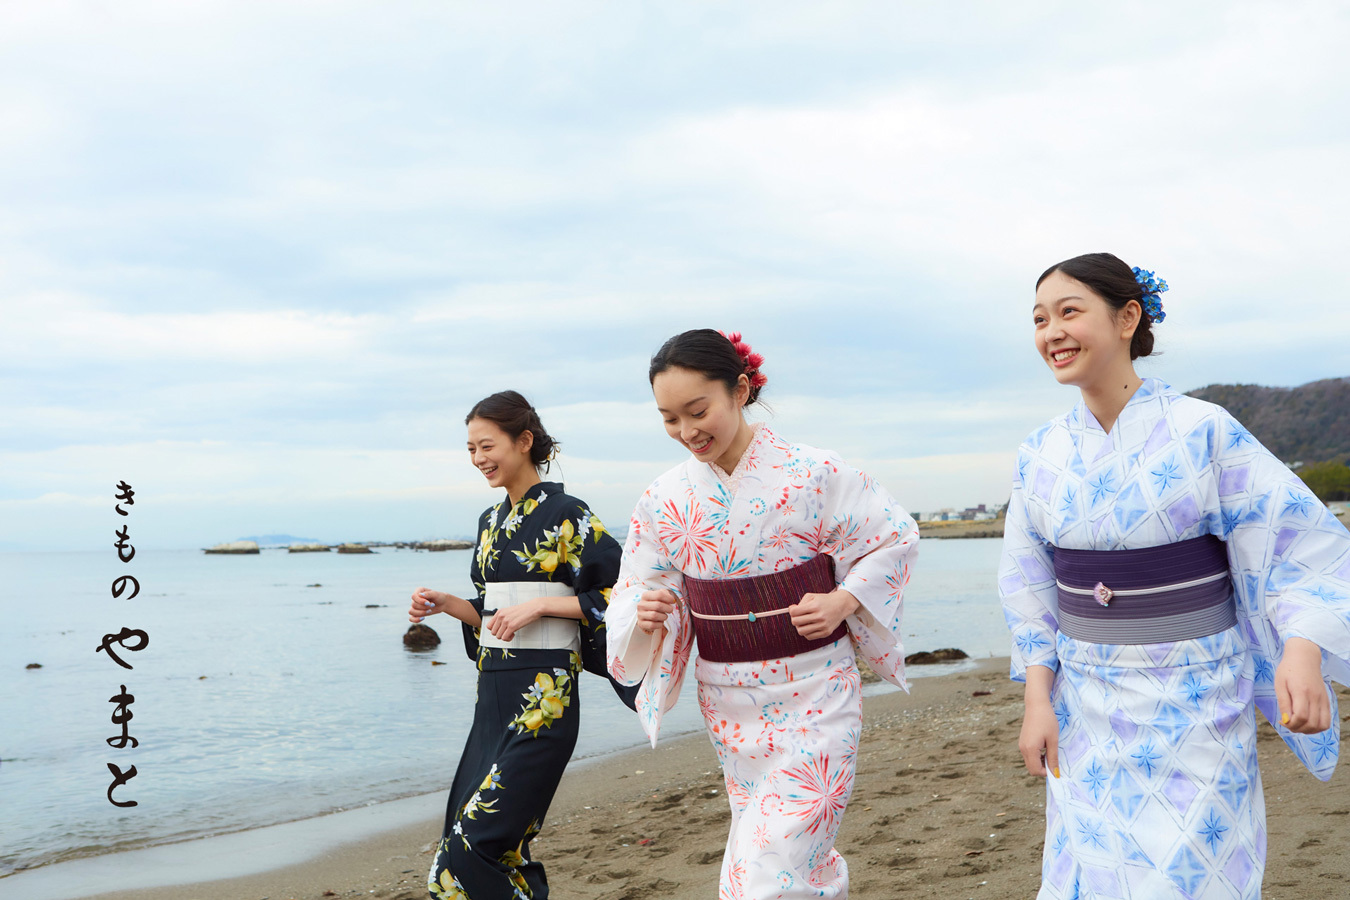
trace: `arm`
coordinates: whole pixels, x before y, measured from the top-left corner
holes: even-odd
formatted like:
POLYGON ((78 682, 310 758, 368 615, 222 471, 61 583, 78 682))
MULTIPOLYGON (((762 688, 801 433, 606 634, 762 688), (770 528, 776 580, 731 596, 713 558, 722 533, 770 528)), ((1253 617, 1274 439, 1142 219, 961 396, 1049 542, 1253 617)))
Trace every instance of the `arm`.
POLYGON ((1019 452, 1018 465, 1006 515, 1003 545, 998 572, 1000 597, 1006 622, 1012 635, 1010 677, 1015 681, 1025 681, 1028 668, 1032 666, 1046 667, 1052 673, 1058 670, 1056 643, 1058 634, 1058 598, 1054 575, 1053 549, 1034 527, 1024 492, 1022 470, 1033 465, 1025 447, 1019 452))
POLYGON ((525 603, 499 610, 487 620, 485 627, 497 638, 509 642, 519 630, 545 616, 578 620, 584 620, 584 616, 579 598, 575 596, 553 596, 537 598, 525 603))
POLYGON ((482 621, 479 610, 470 602, 454 595, 429 589, 424 587, 418 587, 412 594, 412 603, 409 613, 410 622, 421 623, 424 617, 440 613, 445 613, 472 627, 478 627, 482 621))
POLYGON ((1345 682, 1350 670, 1350 535, 1295 475, 1258 442, 1237 420, 1219 410, 1204 426, 1213 430, 1213 476, 1219 512, 1216 528, 1226 540, 1239 612, 1257 639, 1257 702, 1271 721, 1297 734, 1325 732, 1336 720, 1334 701, 1325 683, 1324 671, 1345 682), (1269 663, 1279 661, 1273 672, 1269 663))
POLYGON ((606 619, 608 635, 608 668, 615 681, 625 685, 641 685, 634 703, 644 729, 655 747, 663 714, 676 703, 692 650, 692 624, 687 608, 678 601, 683 589, 683 575, 666 555, 655 528, 659 480, 641 497, 632 517, 615 588, 610 596, 606 619), (653 593, 659 596, 670 611, 653 609, 653 593))
POLYGON ((1037 665, 1030 665, 1025 670, 1026 684, 1024 696, 1025 713, 1019 741, 1019 748, 1029 774, 1045 776, 1048 769, 1056 778, 1060 777, 1058 761, 1058 721, 1052 705, 1051 693, 1056 673, 1048 667, 1037 665))
POLYGON ((792 609, 793 623, 806 638, 826 637, 843 621, 847 622, 854 644, 876 673, 903 688, 903 648, 900 629, 904 593, 918 554, 919 532, 914 520, 894 498, 871 477, 831 455, 820 464, 824 501, 818 518, 818 550, 834 559, 837 589, 827 594, 807 594, 792 609))

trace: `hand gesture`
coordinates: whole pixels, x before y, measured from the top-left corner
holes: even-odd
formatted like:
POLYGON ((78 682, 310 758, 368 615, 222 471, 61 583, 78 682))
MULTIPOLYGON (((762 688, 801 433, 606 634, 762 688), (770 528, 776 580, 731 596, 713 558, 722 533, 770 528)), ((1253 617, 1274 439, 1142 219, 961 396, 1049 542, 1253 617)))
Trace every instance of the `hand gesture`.
POLYGON ((678 598, 668 588, 643 592, 637 605, 637 620, 639 628, 647 634, 653 634, 660 630, 664 630, 667 617, 673 613, 678 603, 678 598))
POLYGON ((494 636, 505 642, 510 642, 518 631, 539 619, 542 614, 541 604, 537 601, 530 601, 501 609, 485 622, 485 626, 494 636))
POLYGON ((1330 705, 1321 668, 1321 649, 1317 644, 1302 638, 1293 637, 1285 642, 1284 655, 1276 670, 1275 677, 1276 695, 1284 726, 1295 733, 1310 734, 1320 733, 1331 727, 1330 705))
POLYGON ((793 625, 801 636, 813 640, 825 638, 832 634, 846 618, 860 607, 859 601, 847 590, 839 589, 828 593, 806 593, 798 603, 788 607, 793 625))
POLYGON ((421 623, 424 617, 444 612, 446 603, 451 596, 422 586, 412 591, 409 615, 409 620, 415 623, 421 623))
POLYGON ((1044 776, 1048 770, 1059 778, 1058 745, 1058 720, 1050 703, 1046 701, 1039 703, 1027 703, 1018 746, 1029 774, 1044 776))

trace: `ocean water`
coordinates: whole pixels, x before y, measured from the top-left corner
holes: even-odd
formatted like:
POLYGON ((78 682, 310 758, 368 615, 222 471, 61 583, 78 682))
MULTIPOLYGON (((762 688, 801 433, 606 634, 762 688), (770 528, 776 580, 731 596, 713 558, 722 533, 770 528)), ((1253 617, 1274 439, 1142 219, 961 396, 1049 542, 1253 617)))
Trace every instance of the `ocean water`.
MULTIPOLYGON (((0 554, 0 782, 0 875, 57 861, 251 828, 448 788, 472 717, 476 670, 464 652, 457 622, 429 620, 444 642, 433 651, 410 653, 402 645, 409 594, 420 585, 461 593, 468 589, 468 551, 433 553, 385 548, 371 555, 261 553, 255 556, 206 556, 198 550, 140 551, 129 566, 107 553, 0 554), (118 651, 134 669, 123 669, 97 649, 103 634, 141 628, 150 638, 144 651, 118 651), (105 741, 123 730, 111 721, 122 686, 134 697, 127 729, 140 745, 116 750, 105 741), (109 762, 138 773, 113 796, 139 802, 135 808, 116 808, 108 802, 109 762), (110 598, 109 584, 121 574, 136 574, 143 590, 134 600, 110 598)), ((1006 655, 1007 639, 995 594, 997 540, 924 541, 905 610, 906 652, 956 646, 975 656, 1006 655)), ((577 756, 595 756, 644 741, 636 720, 600 679, 581 678, 582 731, 577 756)), ((665 721, 671 734, 702 729, 692 691, 665 721)))

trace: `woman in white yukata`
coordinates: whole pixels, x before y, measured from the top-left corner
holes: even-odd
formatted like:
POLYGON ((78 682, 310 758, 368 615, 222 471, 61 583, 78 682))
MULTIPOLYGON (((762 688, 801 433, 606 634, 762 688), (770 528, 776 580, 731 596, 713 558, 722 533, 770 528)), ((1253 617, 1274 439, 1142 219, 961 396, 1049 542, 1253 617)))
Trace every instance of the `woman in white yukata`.
POLYGON ((618 682, 641 685, 636 705, 644 728, 655 746, 663 713, 673 707, 694 650, 699 703, 723 769, 732 818, 720 879, 721 900, 847 896, 848 871, 833 845, 852 790, 861 722, 861 696, 855 649, 887 680, 905 687, 899 630, 903 595, 916 556, 918 535, 914 521, 880 485, 830 452, 787 442, 762 425, 748 425, 742 409, 756 401, 763 386, 762 361, 738 336, 700 328, 668 340, 651 360, 649 379, 668 434, 693 455, 650 485, 634 511, 618 577, 606 616, 610 672, 618 682))
POLYGON ((1267 843, 1253 708, 1260 708, 1308 768, 1325 781, 1338 756, 1339 716, 1324 674, 1350 683, 1350 535, 1305 486, 1225 410, 1136 375, 1132 360, 1150 355, 1166 283, 1106 253, 1078 256, 1048 269, 1038 281, 1033 313, 1036 348, 1059 382, 1080 388, 1081 402, 1031 434, 1019 450, 999 575, 1005 616, 1013 637, 1012 678, 1026 683, 1024 721, 1019 746, 1030 773, 1049 776, 1041 898, 1260 898, 1267 843))

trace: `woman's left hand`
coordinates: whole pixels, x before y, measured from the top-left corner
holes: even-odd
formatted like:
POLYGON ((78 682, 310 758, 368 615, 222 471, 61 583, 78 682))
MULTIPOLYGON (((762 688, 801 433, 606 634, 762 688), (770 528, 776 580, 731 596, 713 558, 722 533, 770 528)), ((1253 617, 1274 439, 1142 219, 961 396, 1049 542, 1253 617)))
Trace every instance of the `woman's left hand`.
POLYGON ((1331 726, 1330 705, 1321 669, 1322 654, 1319 645, 1305 639, 1294 637, 1285 641, 1283 657, 1276 670, 1275 686, 1282 722, 1286 728, 1296 733, 1313 734, 1325 731, 1331 726))
POLYGON ((827 637, 835 631, 845 618, 860 607, 859 601, 847 590, 838 589, 828 593, 806 593, 798 603, 788 607, 793 626, 803 637, 813 640, 827 637))
POLYGON ((485 625, 489 631, 500 640, 507 642, 511 641, 517 631, 538 620, 542 615, 542 604, 536 600, 498 610, 485 625))

